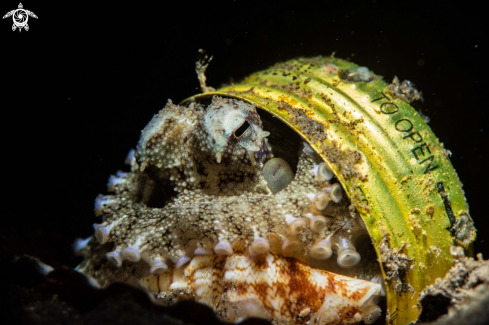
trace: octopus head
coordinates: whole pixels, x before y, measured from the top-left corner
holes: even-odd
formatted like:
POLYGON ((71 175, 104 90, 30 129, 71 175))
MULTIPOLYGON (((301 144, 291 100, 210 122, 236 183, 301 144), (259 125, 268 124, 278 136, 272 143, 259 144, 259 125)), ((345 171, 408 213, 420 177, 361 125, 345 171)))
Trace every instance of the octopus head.
POLYGON ((261 163, 270 149, 265 138, 268 134, 262 127, 262 123, 256 109, 256 105, 249 104, 243 101, 230 98, 226 98, 214 97, 212 102, 207 108, 200 120, 200 124, 202 131, 202 146, 212 157, 218 163, 226 163, 247 158, 261 163))

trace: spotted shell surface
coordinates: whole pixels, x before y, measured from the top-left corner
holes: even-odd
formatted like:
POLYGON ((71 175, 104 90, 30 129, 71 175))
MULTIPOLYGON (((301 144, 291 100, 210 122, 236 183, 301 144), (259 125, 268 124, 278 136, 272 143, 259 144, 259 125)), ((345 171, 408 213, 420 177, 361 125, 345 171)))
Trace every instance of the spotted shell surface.
POLYGON ((381 293, 381 284, 344 276, 312 267, 293 258, 284 258, 276 254, 268 253, 257 259, 238 251, 231 255, 223 256, 215 255, 194 257, 187 267, 142 278, 139 283, 144 287, 158 295, 161 299, 169 300, 178 295, 197 300, 215 308, 222 318, 233 322, 251 316, 269 319, 276 323, 292 324, 296 322, 299 316, 299 322, 311 320, 319 324, 340 324, 356 323, 364 318, 369 323, 368 318, 379 309, 372 298, 381 293))
POLYGON ((103 286, 119 281, 141 285, 168 303, 185 296, 211 305, 223 319, 233 321, 250 316, 264 317, 278 323, 315 320, 323 324, 372 323, 380 314, 378 299, 387 293, 387 320, 393 324, 405 324, 417 319, 417 297, 422 289, 447 272, 453 263, 449 248, 453 243, 468 248, 476 235, 459 181, 440 143, 417 112, 407 103, 420 96, 410 83, 395 81, 388 85, 366 68, 334 58, 295 59, 252 75, 239 84, 195 96, 180 105, 170 103, 153 118, 143 131, 136 150, 128 156, 131 172, 120 172, 109 180, 108 189, 111 195, 97 197, 95 205, 96 215, 103 216, 103 223, 94 225, 95 237, 82 249, 86 259, 77 269, 94 278, 103 286), (294 294, 300 281, 302 288, 316 288, 297 299, 294 294))

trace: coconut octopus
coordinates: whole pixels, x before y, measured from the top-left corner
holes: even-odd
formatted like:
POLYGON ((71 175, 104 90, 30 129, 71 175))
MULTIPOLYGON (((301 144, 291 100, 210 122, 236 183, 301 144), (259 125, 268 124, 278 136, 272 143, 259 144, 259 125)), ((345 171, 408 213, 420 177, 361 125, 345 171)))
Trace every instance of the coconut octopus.
POLYGON ((237 99, 216 97, 207 105, 193 101, 181 106, 169 102, 142 131, 136 150, 131 151, 126 162, 131 166, 131 172, 119 172, 108 180, 109 195, 99 195, 95 202, 95 215, 103 217, 103 223, 94 225, 94 236, 78 243, 79 250, 86 258, 76 269, 93 278, 102 288, 116 281, 142 286, 156 298, 170 304, 181 299, 193 299, 211 306, 222 320, 234 322, 253 316, 265 318, 276 324, 331 324, 372 323, 382 314, 378 304, 384 294, 383 282, 376 255, 362 221, 343 193, 342 188, 325 162, 291 130, 274 120, 264 112, 258 112, 255 105, 237 99))

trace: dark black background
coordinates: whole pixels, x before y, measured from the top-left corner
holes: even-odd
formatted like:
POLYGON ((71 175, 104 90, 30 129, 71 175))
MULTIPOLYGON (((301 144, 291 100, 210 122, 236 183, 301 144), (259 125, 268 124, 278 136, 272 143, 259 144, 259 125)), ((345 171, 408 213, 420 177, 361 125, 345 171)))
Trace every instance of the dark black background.
MULTIPOLYGON (((424 111, 431 118, 430 127, 453 154, 451 160, 464 186, 471 214, 479 231, 475 250, 489 256, 489 192, 488 188, 489 108, 485 100, 488 84, 488 42, 484 30, 488 24, 483 9, 474 2, 418 1, 332 1, 260 2, 238 1, 192 3, 184 1, 139 2, 106 4, 81 2, 66 2, 57 6, 31 1, 23 1, 24 8, 35 12, 40 19, 29 18, 30 31, 11 32, 11 18, 0 21, 1 53, 2 165, 1 243, 11 253, 36 255, 48 264, 75 267, 80 260, 71 254, 71 244, 76 237, 87 237, 93 232, 92 223, 98 222, 93 213, 93 203, 97 193, 105 193, 108 175, 126 167, 123 162, 128 150, 135 146, 141 130, 169 98, 177 102, 199 91, 194 66, 198 48, 202 48, 215 57, 207 72, 208 84, 215 86, 239 79, 254 71, 266 68, 274 63, 299 56, 336 55, 366 66, 389 81, 395 76, 413 81, 424 94, 424 111)), ((2 14, 18 7, 17 1, 3 1, 0 7, 2 14)))

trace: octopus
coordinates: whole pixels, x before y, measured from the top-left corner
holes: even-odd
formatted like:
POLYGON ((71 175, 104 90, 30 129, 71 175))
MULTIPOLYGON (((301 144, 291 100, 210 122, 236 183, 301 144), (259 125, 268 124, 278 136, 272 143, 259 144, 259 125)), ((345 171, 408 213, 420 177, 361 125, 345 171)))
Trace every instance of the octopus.
POLYGON ((120 171, 110 177, 108 184, 109 195, 99 195, 95 201, 95 213, 103 222, 94 225, 95 235, 78 244, 79 252, 86 257, 76 270, 94 279, 102 288, 117 281, 143 287, 162 303, 171 304, 182 299, 192 299, 211 306, 222 320, 234 322, 253 316, 265 318, 276 324, 308 323, 333 324, 373 323, 383 313, 378 305, 385 294, 382 276, 374 249, 364 225, 328 166, 293 130, 277 126, 278 121, 257 110, 256 106, 241 100, 214 96, 207 104, 192 101, 184 105, 175 105, 170 101, 144 128, 136 148, 130 152, 126 161, 132 170, 125 172, 120 171))

